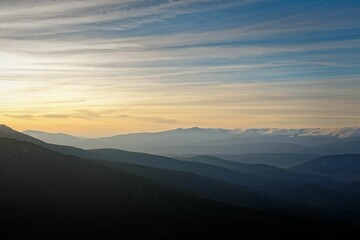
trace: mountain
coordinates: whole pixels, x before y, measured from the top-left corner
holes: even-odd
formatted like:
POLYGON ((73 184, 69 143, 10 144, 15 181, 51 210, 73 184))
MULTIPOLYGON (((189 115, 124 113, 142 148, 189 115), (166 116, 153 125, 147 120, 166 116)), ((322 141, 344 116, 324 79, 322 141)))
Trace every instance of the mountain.
POLYGON ((309 184, 301 185, 301 186, 291 189, 288 190, 283 193, 283 195, 289 198, 297 199, 297 200, 301 199, 304 201, 318 202, 323 204, 324 203, 339 204, 339 202, 345 202, 349 204, 353 199, 350 197, 344 194, 340 191, 333 190, 322 187, 316 184, 311 183, 309 184))
MULTIPOLYGON (((132 151, 138 151, 156 154, 224 154, 269 153, 302 153, 322 154, 327 149, 312 149, 312 147, 323 144, 342 142, 350 140, 355 141, 359 140, 360 136, 360 128, 314 129, 235 129, 231 130, 227 129, 214 129, 193 127, 195 128, 184 129, 182 128, 162 132, 148 133, 137 133, 90 139, 86 138, 79 138, 64 134, 59 133, 55 134, 36 131, 25 131, 25 133, 48 143, 69 145, 85 149, 104 148, 126 149, 132 151)), ((337 149, 337 152, 341 153, 347 148, 337 149)))
POLYGON ((259 136, 270 135, 298 137, 310 136, 321 137, 330 137, 343 138, 356 137, 360 137, 360 128, 354 127, 350 127, 348 128, 305 128, 293 129, 271 128, 249 129, 238 129, 234 131, 245 136, 259 136))
POLYGON ((302 145, 309 147, 320 144, 324 144, 334 142, 345 140, 343 138, 339 138, 332 136, 317 136, 287 135, 283 135, 268 134, 264 135, 260 135, 248 136, 236 135, 235 137, 222 140, 211 140, 200 143, 203 145, 238 145, 252 143, 288 143, 302 145))
POLYGON ((258 235, 276 235, 285 237, 286 233, 298 232, 304 235, 326 233, 326 229, 331 228, 333 233, 348 234, 356 230, 351 227, 336 223, 313 219, 300 219, 245 209, 200 198, 168 187, 117 168, 113 168, 102 162, 87 160, 57 153, 30 143, 7 139, 0 139, 0 189, 1 193, 0 204, 1 213, 0 220, 0 236, 7 239, 15 238, 22 239, 32 236, 38 239, 91 238, 98 237, 107 238, 118 236, 170 238, 180 239, 191 236, 207 236, 228 237, 258 235))
POLYGON ((88 150, 100 159, 112 162, 128 163, 151 167, 173 170, 187 172, 206 177, 213 178, 231 183, 254 188, 262 191, 276 193, 285 189, 294 187, 305 183, 314 182, 324 186, 338 186, 336 182, 324 177, 314 176, 310 176, 284 170, 269 166, 255 165, 247 165, 243 166, 243 171, 238 171, 227 167, 210 164, 187 161, 181 161, 176 159, 143 153, 131 152, 114 149, 98 149, 94 150, 88 150), (265 170, 270 168, 274 171, 267 171, 265 170))
POLYGON ((277 167, 283 168, 287 168, 295 166, 307 161, 320 157, 319 155, 307 154, 296 154, 276 153, 260 153, 256 154, 224 154, 214 155, 216 156, 229 161, 244 163, 251 164, 265 164, 277 167))
POLYGON ((306 205, 306 203, 321 212, 324 217, 329 213, 331 218, 331 215, 335 215, 337 220, 341 219, 345 221, 354 222, 359 222, 360 211, 359 194, 359 189, 355 185, 347 184, 344 186, 335 190, 326 188, 313 183, 309 183, 283 192, 282 197, 301 202, 306 205))
POLYGON ((359 200, 360 196, 360 181, 354 181, 356 182, 352 182, 347 184, 343 186, 342 191, 347 194, 349 195, 356 196, 359 200))
POLYGON ((360 154, 360 141, 359 137, 354 139, 350 138, 340 142, 334 142, 323 144, 316 146, 317 151, 329 154, 338 154, 351 153, 355 153, 360 154))
POLYGON ((233 171, 225 168, 207 164, 192 162, 186 162, 171 158, 148 154, 143 153, 131 152, 114 149, 97 149, 93 150, 88 150, 100 159, 112 162, 127 163, 150 167, 187 172, 203 176, 217 179, 231 183, 258 188, 268 188, 273 190, 281 185, 275 187, 267 182, 266 180, 246 174, 233 171))
MULTIPOLYGON (((309 210, 310 210, 301 205, 285 201, 275 195, 268 194, 246 187, 231 183, 186 172, 148 167, 130 164, 111 162, 110 166, 119 168, 156 181, 178 189, 183 189, 195 195, 233 204, 254 209, 259 209, 271 212, 279 212, 297 215, 310 214, 309 210)), ((311 211, 311 215, 315 213, 311 211)))
POLYGON ((169 145, 179 145, 200 142, 210 139, 217 140, 229 138, 233 135, 231 130, 219 129, 204 129, 196 127, 192 128, 186 129, 181 128, 162 132, 148 133, 135 133, 99 138, 90 139, 86 138, 77 138, 69 135, 58 133, 55 134, 30 130, 24 132, 24 133, 49 143, 58 144, 64 144, 86 149, 103 148, 111 148, 124 149, 136 151, 143 151, 151 148, 160 146, 165 147, 169 145), (66 143, 67 139, 70 141, 66 143))
POLYGON ((79 144, 84 138, 78 138, 67 134, 59 133, 49 133, 38 131, 34 131, 28 130, 30 131, 24 131, 23 133, 27 135, 31 136, 35 138, 51 144, 64 145, 75 146, 79 144))
POLYGON ((142 153, 132 152, 114 149, 110 149, 84 150, 72 147, 49 144, 40 141, 36 139, 32 138, 8 128, 10 135, 17 138, 26 138, 26 140, 40 145, 48 149, 56 151, 65 154, 90 159, 97 159, 107 161, 127 163, 158 168, 187 172, 206 177, 213 178, 232 183, 257 189, 263 191, 276 193, 287 188, 292 188, 300 184, 304 184, 310 182, 315 182, 321 185, 328 186, 335 186, 338 184, 323 177, 318 177, 314 176, 308 177, 293 177, 282 174, 274 178, 274 174, 264 175, 255 175, 234 171, 221 167, 207 164, 190 162, 185 162, 171 158, 142 153), (285 176, 286 181, 283 180, 285 176))
POLYGON ((333 142, 311 146, 304 145, 287 142, 260 142, 244 143, 238 144, 234 143, 226 145, 220 141, 216 141, 217 145, 213 142, 208 145, 199 144, 172 146, 151 148, 147 151, 163 155, 182 155, 186 154, 199 155, 222 155, 229 154, 233 155, 246 154, 258 154, 262 153, 279 154, 300 154, 323 155, 332 154, 355 153, 360 153, 360 140, 346 139, 335 139, 333 142))
MULTIPOLYGON (((139 175, 144 176, 174 187, 192 191, 196 194, 220 201, 224 201, 238 205, 258 209, 263 209, 268 211, 276 209, 278 210, 283 209, 284 203, 280 204, 273 200, 267 200, 268 197, 261 193, 252 189, 210 178, 208 178, 186 172, 172 171, 168 169, 160 169, 141 166, 142 165, 147 165, 159 167, 164 163, 164 167, 174 165, 171 169, 180 169, 184 170, 184 167, 175 166, 179 162, 174 159, 146 154, 129 152, 126 151, 116 150, 117 155, 121 154, 122 159, 130 164, 119 163, 118 156, 114 159, 118 161, 110 165, 130 171, 139 175), (141 165, 132 165, 136 163, 141 165)), ((18 132, 2 125, 0 135, 15 139, 23 139, 29 142, 37 143, 47 148, 70 155, 93 159, 108 159, 94 153, 70 147, 48 144, 18 132)), ((64 140, 70 140, 74 138, 64 135, 64 140)))
POLYGON ((197 144, 177 146, 159 147, 150 149, 149 152, 154 152, 158 154, 179 154, 177 155, 186 154, 203 155, 226 154, 238 154, 261 153, 296 153, 300 154, 307 153, 311 153, 312 149, 304 145, 282 142, 261 142, 253 143, 233 144, 227 145, 220 142, 218 144, 210 145, 205 145, 197 144))
POLYGON ((356 200, 358 197, 358 192, 351 191, 345 192, 341 188, 341 191, 328 189, 312 183, 301 185, 291 189, 287 189, 278 195, 268 194, 234 184, 229 183, 189 173, 164 169, 151 168, 129 164, 117 163, 110 163, 110 165, 162 183, 174 188, 183 189, 195 195, 233 204, 244 207, 263 210, 268 212, 290 214, 296 216, 313 216, 353 223, 359 221, 360 217, 360 207, 356 200), (322 191, 316 191, 318 188, 330 194, 326 194, 322 197, 322 191))
POLYGON ((209 164, 180 161, 172 158, 155 155, 111 149, 84 150, 72 147, 49 144, 46 143, 17 132, 7 127, 7 132, 12 136, 18 138, 23 138, 44 147, 64 154, 90 159, 96 159, 108 161, 135 164, 145 166, 193 173, 204 177, 213 178, 230 183, 253 188, 262 191, 274 193, 278 193, 291 188, 304 184, 311 183, 315 183, 325 187, 333 188, 338 186, 338 183, 322 176, 313 176, 284 171, 275 168, 273 171, 266 171, 254 173, 237 171, 232 170, 220 166, 216 166, 209 164))
POLYGON ((290 204, 279 200, 279 198, 265 194, 243 186, 238 184, 248 184, 257 186, 263 182, 266 183, 264 187, 268 191, 269 185, 271 191, 281 191, 285 188, 298 186, 293 184, 282 186, 279 190, 277 185, 275 188, 268 178, 263 179, 238 173, 206 164, 186 163, 175 159, 148 154, 109 149, 92 150, 88 151, 71 147, 48 144, 19 133, 7 127, 8 137, 19 138, 38 143, 46 148, 69 155, 81 157, 89 159, 99 159, 111 162, 112 166, 120 167, 142 176, 151 178, 164 184, 171 184, 178 188, 186 190, 190 190, 197 194, 213 199, 243 206, 270 211, 282 211, 299 213, 299 211, 304 212, 304 209, 298 210, 301 207, 287 206, 290 204))
POLYGON ((209 141, 205 143, 186 145, 169 146, 165 148, 163 147, 159 147, 150 149, 151 152, 155 152, 159 154, 167 154, 180 155, 184 154, 203 155, 221 155, 230 154, 234 155, 243 154, 258 154, 262 153, 279 154, 296 154, 325 155, 332 154, 355 153, 360 153, 360 138, 345 138, 341 139, 335 138, 326 138, 326 143, 322 143, 314 138, 312 138, 313 142, 311 144, 310 138, 306 137, 307 144, 300 144, 291 137, 287 137, 281 141, 276 141, 279 140, 278 136, 267 136, 258 138, 258 141, 254 142, 246 138, 237 138, 242 140, 241 141, 230 139, 225 140, 209 141))
POLYGON ((291 174, 277 171, 273 172, 265 172, 262 174, 252 174, 233 171, 226 168, 207 164, 191 162, 186 162, 167 157, 142 153, 132 152, 114 149, 110 149, 84 150, 72 147, 49 144, 40 141, 36 139, 32 138, 8 128, 9 135, 16 137, 15 139, 20 137, 44 147, 64 154, 90 159, 97 159, 107 161, 127 163, 158 168, 187 172, 206 177, 213 178, 232 183, 257 189, 262 191, 276 193, 285 189, 294 187, 304 183, 314 182, 322 186, 331 187, 337 186, 337 183, 324 177, 297 175, 291 174))
POLYGON ((9 127, 4 125, 0 125, 0 137, 3 138, 15 139, 16 140, 23 141, 36 144, 45 148, 61 153, 68 155, 76 156, 86 158, 94 158, 93 154, 82 149, 76 148, 71 146, 59 145, 51 144, 47 143, 35 138, 22 133, 16 131, 9 127))
POLYGON ((0 137, 5 138, 16 139, 22 141, 30 142, 38 144, 42 144, 42 141, 38 139, 34 138, 30 136, 16 131, 5 125, 0 124, 0 137))
POLYGON ((312 146, 334 142, 339 142, 350 139, 360 139, 360 128, 337 128, 329 129, 311 128, 309 129, 250 129, 238 130, 233 138, 229 138, 223 141, 214 140, 210 140, 204 143, 204 145, 228 145, 250 143, 272 142, 273 143, 290 143, 303 145, 308 146, 312 146))
MULTIPOLYGON (((350 213, 347 205, 340 204, 328 207, 326 202, 319 202, 315 209, 309 199, 318 201, 315 191, 305 191, 301 186, 309 186, 313 184, 330 191, 336 191, 341 188, 337 182, 329 182, 326 178, 306 175, 287 171, 261 164, 238 164, 237 166, 246 167, 242 169, 249 172, 234 171, 224 166, 218 166, 207 163, 194 163, 184 162, 171 158, 148 154, 109 149, 92 150, 88 151, 71 147, 48 144, 15 131, 7 127, 7 137, 25 138, 29 141, 36 142, 46 148, 69 155, 92 159, 97 159, 111 162, 101 162, 113 168, 118 168, 160 183, 165 186, 182 191, 187 191, 191 194, 237 205, 274 212, 288 213, 306 216, 317 216, 354 222, 358 221, 357 206, 350 206, 350 213), (265 193, 248 187, 278 194, 278 196, 265 193), (323 209, 318 213, 313 211, 323 209), (293 193, 288 195, 287 191, 293 193), (328 189, 329 185, 333 189, 328 189), (261 168, 252 168, 256 166, 261 168)), ((287 155, 279 154, 254 154, 253 158, 271 157, 284 160, 287 155)), ((357 196, 355 190, 345 193, 351 197, 357 196)), ((217 164, 230 161, 217 158, 217 164)), ((306 155, 300 155, 300 159, 312 156, 306 155)), ((292 154, 288 156, 299 156, 292 154)), ((235 155, 225 155, 229 157, 235 155)))
POLYGON ((246 164, 225 160, 218 157, 203 155, 198 155, 193 157, 185 158, 181 158, 180 160, 191 162, 195 162, 213 165, 226 168, 231 170, 250 174, 254 174, 263 172, 268 171, 272 171, 281 170, 277 168, 276 167, 264 164, 246 164))
POLYGON ((303 174, 296 172, 271 166, 264 164, 246 164, 224 160, 217 157, 200 155, 189 158, 182 159, 184 160, 192 162, 198 162, 217 166, 226 168, 230 170, 242 173, 249 174, 252 176, 256 176, 260 177, 265 178, 265 180, 276 184, 278 180, 279 181, 291 183, 295 185, 309 184, 314 183, 320 183, 327 186, 334 187, 339 184, 329 182, 325 179, 318 178, 318 176, 303 174))
POLYGON ((330 177, 334 179, 347 182, 360 181, 360 154, 343 154, 339 155, 334 155, 326 156, 311 160, 291 168, 291 170, 303 173, 330 177))

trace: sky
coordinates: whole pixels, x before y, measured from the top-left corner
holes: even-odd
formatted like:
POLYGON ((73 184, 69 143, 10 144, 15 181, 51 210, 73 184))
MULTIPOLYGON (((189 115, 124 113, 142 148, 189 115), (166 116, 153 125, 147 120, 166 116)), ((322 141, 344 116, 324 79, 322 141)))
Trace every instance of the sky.
POLYGON ((100 136, 131 132, 156 131, 181 127, 252 128, 272 127, 276 128, 335 127, 360 126, 360 1, 303 0, 68 0, 0 0, 0 122, 20 130, 34 129, 52 132, 63 132, 86 136, 100 136))

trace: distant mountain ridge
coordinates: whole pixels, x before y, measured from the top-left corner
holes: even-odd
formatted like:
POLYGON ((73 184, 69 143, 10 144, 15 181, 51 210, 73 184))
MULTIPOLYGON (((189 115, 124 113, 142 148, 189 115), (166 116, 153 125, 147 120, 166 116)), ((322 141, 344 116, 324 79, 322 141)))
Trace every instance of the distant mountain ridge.
POLYGON ((354 137, 360 137, 360 128, 356 127, 350 127, 346 128, 301 128, 297 129, 275 128, 265 128, 255 129, 257 128, 251 129, 244 129, 232 130, 237 134, 250 136, 265 135, 274 135, 297 136, 306 136, 329 137, 345 138, 354 137))
MULTIPOLYGON (((253 136, 276 135, 289 136, 305 136, 332 137, 341 138, 360 137, 360 127, 333 128, 301 128, 297 129, 285 128, 254 128, 234 129, 206 128, 193 127, 191 128, 180 128, 166 131, 156 132, 144 132, 124 134, 120 134, 108 137, 102 137, 96 138, 111 138, 123 136, 149 135, 160 134, 166 134, 179 133, 183 134, 190 133, 218 133, 226 134, 234 136, 242 136, 246 137, 253 136)), ((27 130, 22 133, 30 135, 42 134, 50 136, 53 135, 62 135, 66 137, 81 139, 87 139, 84 137, 75 137, 69 134, 59 133, 51 133, 42 131, 34 130, 27 130)))
POLYGON ((318 128, 290 129, 265 128, 259 129, 221 129, 201 128, 196 127, 184 129, 182 128, 161 132, 147 133, 135 133, 97 138, 82 138, 60 133, 48 133, 37 131, 26 131, 23 133, 48 143, 72 146, 85 149, 107 148, 124 149, 131 151, 138 151, 156 154, 233 154, 260 153, 272 153, 327 154, 330 148, 331 154, 346 153, 360 145, 360 128, 336 128, 332 129, 318 128), (334 148, 325 144, 336 144, 334 148), (341 149, 339 143, 341 143, 341 149))

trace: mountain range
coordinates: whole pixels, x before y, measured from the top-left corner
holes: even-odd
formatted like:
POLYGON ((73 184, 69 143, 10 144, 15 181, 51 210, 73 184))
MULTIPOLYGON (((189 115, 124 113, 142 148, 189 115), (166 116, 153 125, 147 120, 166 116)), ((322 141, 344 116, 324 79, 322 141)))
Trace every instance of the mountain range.
MULTIPOLYGON (((282 236, 289 232, 300 232, 304 235, 324 233, 330 226, 334 233, 345 234, 353 231, 352 225, 360 224, 359 183, 359 155, 356 148, 349 147, 349 153, 333 155, 286 153, 226 154, 219 153, 212 155, 177 154, 164 156, 111 148, 98 148, 87 150, 71 146, 53 144, 16 131, 4 125, 0 125, 0 190, 3 197, 0 203, 3 215, 0 219, 1 224, 7 228, 0 236, 13 237, 17 235, 11 226, 21 226, 21 233, 42 234, 63 237, 60 233, 64 233, 66 229, 89 236, 100 234, 116 235, 121 233, 136 236, 187 237, 191 235, 204 236, 202 229, 207 229, 205 236, 234 236, 239 236, 238 225, 244 226, 241 231, 244 236, 268 234, 282 236), (138 227, 146 230, 141 232, 137 231, 138 227), (255 232, 260 227, 263 231, 255 232)), ((164 133, 172 136, 166 140, 177 138, 177 132, 181 133, 178 141, 199 135, 209 135, 220 132, 228 134, 226 130, 186 129, 164 133)), ((321 145, 354 143, 353 138, 343 136, 327 136, 330 141, 321 145)), ((154 140, 164 137, 162 133, 155 133, 154 140)), ((56 139, 63 134, 51 135, 56 139)), ((213 141, 228 141, 224 138, 213 141)), ((66 136, 72 139, 83 139, 66 136)))
POLYGON ((346 153, 350 151, 360 153, 360 128, 312 129, 238 129, 234 130, 220 129, 205 129, 196 127, 187 129, 178 129, 162 132, 126 134, 100 138, 88 138, 76 137, 61 133, 55 134, 29 130, 24 133, 49 143, 72 146, 85 149, 104 148, 111 148, 145 152, 155 154, 169 155, 174 154, 221 154, 276 153, 317 154, 321 155, 328 154, 337 154, 346 153))

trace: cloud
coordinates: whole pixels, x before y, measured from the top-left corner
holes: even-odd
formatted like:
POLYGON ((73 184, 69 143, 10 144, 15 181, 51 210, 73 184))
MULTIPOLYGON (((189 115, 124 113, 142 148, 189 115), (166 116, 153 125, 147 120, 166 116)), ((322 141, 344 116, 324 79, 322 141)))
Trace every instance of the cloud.
POLYGON ((21 115, 5 114, 1 114, 4 116, 10 118, 25 119, 23 120, 31 119, 35 116, 31 115, 21 115))
POLYGON ((123 118, 129 118, 137 120, 151 122, 165 124, 174 124, 179 122, 179 121, 172 119, 163 118, 157 117, 153 117, 135 116, 123 115, 119 115, 116 117, 123 118))
POLYGON ((23 120, 30 119, 67 119, 71 118, 76 119, 93 120, 102 117, 101 114, 92 111, 86 110, 79 110, 75 111, 66 113, 56 113, 36 114, 1 114, 4 116, 10 118, 25 119, 23 120))
POLYGON ((360 47, 360 8, 354 4, 341 4, 318 1, 293 4, 289 2, 281 5, 270 4, 266 1, 196 0, 183 1, 163 0, 139 0, 39 1, 35 0, 23 1, 0 1, 0 112, 3 116, 20 120, 58 122, 84 121, 113 125, 122 122, 124 127, 140 121, 147 126, 159 124, 175 125, 186 122, 191 123, 205 122, 212 126, 251 124, 248 119, 257 117, 263 119, 253 123, 265 126, 288 121, 294 124, 319 119, 330 124, 326 117, 333 117, 331 124, 343 125, 340 115, 350 124, 360 119, 359 107, 360 47))
POLYGON ((107 110, 100 112, 96 112, 88 110, 78 110, 74 112, 64 113, 59 113, 37 114, 2 114, 4 117, 25 120, 46 119, 50 120, 55 119, 76 119, 89 120, 94 121, 92 120, 107 119, 130 119, 142 121, 149 122, 164 124, 171 124, 178 123, 177 120, 159 117, 144 116, 140 116, 126 115, 122 114, 118 115, 116 110, 107 110))
MULTIPOLYGON (((219 6, 216 2, 212 4, 212 1, 202 0, 180 1, 150 1, 146 4, 142 1, 99 1, 68 1, 64 2, 58 1, 52 1, 50 5, 35 1, 28 1, 31 3, 17 4, 4 9, 0 15, 0 19, 5 20, 0 23, 0 28, 9 35, 20 36, 19 33, 13 30, 21 31, 29 36, 35 36, 34 33, 39 33, 43 36, 51 34, 55 34, 84 31, 93 29, 116 30, 122 30, 136 28, 142 25, 160 21, 164 19, 174 18, 179 15, 212 9, 219 6), (17 13, 16 17, 11 13, 16 9, 17 13), (10 15, 12 21, 6 21, 10 15), (26 9, 18 11, 21 7, 26 9), (45 29, 50 31, 43 31, 45 29)), ((222 4, 233 5, 230 1, 223 1, 222 4)), ((252 2, 254 1, 241 1, 236 4, 252 2)))

